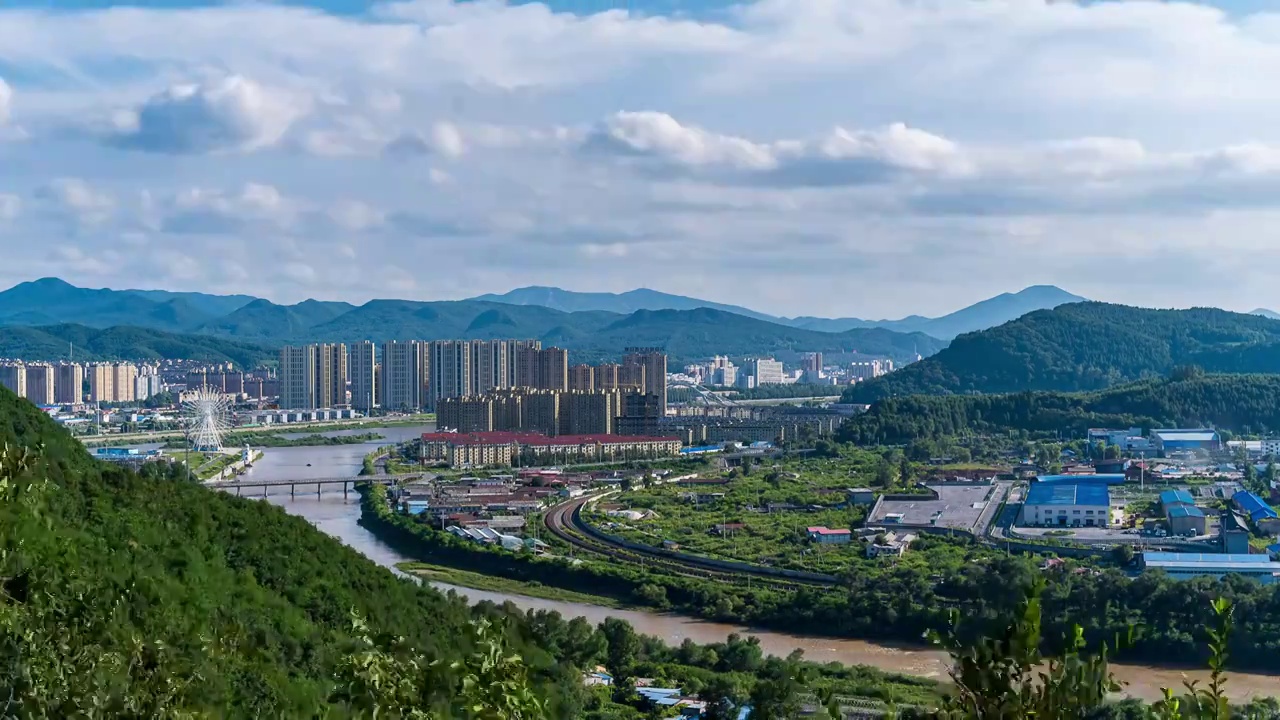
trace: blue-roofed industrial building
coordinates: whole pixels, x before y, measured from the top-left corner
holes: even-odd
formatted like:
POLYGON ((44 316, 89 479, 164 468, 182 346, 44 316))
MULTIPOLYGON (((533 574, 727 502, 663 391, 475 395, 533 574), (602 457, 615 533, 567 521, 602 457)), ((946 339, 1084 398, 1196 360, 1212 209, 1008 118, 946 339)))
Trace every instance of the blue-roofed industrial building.
POLYGON ((1127 477, 1123 474, 1082 474, 1080 475, 1045 475, 1037 477, 1037 483, 1054 484, 1086 484, 1119 485, 1124 484, 1127 477))
POLYGON ((1207 530, 1207 520, 1203 510, 1192 505, 1175 505, 1168 508, 1166 515, 1170 535, 1191 535, 1198 536, 1205 535, 1207 530))
POLYGON ((1239 574, 1255 578, 1264 584, 1273 584, 1276 580, 1276 573, 1280 571, 1280 563, 1273 563, 1267 554, 1208 554, 1148 552, 1142 554, 1142 565, 1145 570, 1162 570, 1175 579, 1186 579, 1202 576, 1221 577, 1226 574, 1239 574))
POLYGON ((1104 527, 1110 525, 1110 498, 1108 484, 1103 482, 1070 483, 1060 482, 1037 482, 1030 485, 1023 509, 1023 520, 1026 524, 1048 526, 1104 527))
POLYGON ((1206 450, 1217 450, 1221 448, 1221 438, 1214 429, 1159 429, 1151 431, 1151 437, 1157 449, 1164 453, 1183 451, 1206 450))

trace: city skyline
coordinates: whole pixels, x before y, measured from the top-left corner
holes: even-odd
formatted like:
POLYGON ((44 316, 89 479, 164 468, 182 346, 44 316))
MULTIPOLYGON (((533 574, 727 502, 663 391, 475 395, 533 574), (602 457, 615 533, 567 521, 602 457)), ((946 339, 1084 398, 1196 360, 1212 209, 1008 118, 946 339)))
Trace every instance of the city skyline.
POLYGON ((148 286, 261 295, 285 304, 316 296, 357 302, 388 295, 420 299, 461 298, 533 284, 615 292, 642 286, 794 315, 881 317, 941 312, 1012 287, 1051 283, 1097 299, 1144 306, 1211 305, 1241 310, 1280 305, 1265 268, 1280 257, 1274 231, 1280 173, 1280 104, 1269 89, 1280 62, 1276 17, 1259 3, 1013 3, 996 13, 975 2, 678 2, 499 4, 420 0, 400 3, 167 3, 120 12, 108 2, 75 3, 54 13, 20 2, 0 9, 0 211, 1 285, 50 274, 90 286, 148 286), (430 274, 439 257, 450 258, 450 273, 430 274))

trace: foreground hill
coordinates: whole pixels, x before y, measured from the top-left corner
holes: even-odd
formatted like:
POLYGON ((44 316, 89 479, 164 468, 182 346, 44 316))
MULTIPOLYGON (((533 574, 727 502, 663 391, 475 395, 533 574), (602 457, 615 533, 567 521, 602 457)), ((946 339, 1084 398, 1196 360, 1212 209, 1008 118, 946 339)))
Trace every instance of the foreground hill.
POLYGON ((45 327, 26 327, 20 326, 0 327, 0 357, 19 358, 29 361, 48 361, 65 360, 73 349, 77 361, 120 360, 196 359, 211 362, 231 362, 241 368, 252 368, 275 356, 274 349, 258 344, 208 336, 177 334, 135 327, 116 327, 97 329, 80 325, 65 324, 45 327))
POLYGON ((1280 372, 1280 322, 1263 317, 1214 309, 1154 310, 1099 303, 1076 303, 1036 312, 989 330, 960 336, 939 354, 886 376, 850 388, 844 395, 847 402, 870 402, 887 397, 921 394, 1003 393, 1031 390, 1073 391, 1094 390, 1129 381, 1163 375, 1179 365, 1198 365, 1211 372, 1280 372))
POLYGON ((1010 394, 893 397, 876 402, 867 412, 846 422, 839 432, 843 440, 865 444, 906 444, 914 441, 987 434, 1004 434, 1012 431, 1080 437, 1091 427, 1213 427, 1245 433, 1280 432, 1280 375, 1243 374, 1239 375, 1200 375, 1179 379, 1141 381, 1090 393, 1029 392, 1010 394))
MULTIPOLYGON (((0 387, 0 531, 4 610, 0 617, 0 647, 13 717, 350 717, 353 699, 335 679, 362 644, 357 636, 393 634, 444 666, 467 657, 475 647, 470 622, 479 615, 460 600, 393 576, 308 524, 270 504, 233 497, 165 477, 162 465, 149 465, 144 476, 98 463, 39 410, 0 387), (23 460, 23 449, 43 448, 38 460, 23 460), (367 631, 353 631, 353 614, 368 623, 367 631)), ((551 707, 548 718, 574 715, 564 704, 576 690, 577 677, 532 642, 517 617, 510 637, 535 670, 535 682, 551 707)), ((463 716, 431 709, 453 704, 458 688, 442 674, 439 685, 413 699, 432 718, 463 716)))

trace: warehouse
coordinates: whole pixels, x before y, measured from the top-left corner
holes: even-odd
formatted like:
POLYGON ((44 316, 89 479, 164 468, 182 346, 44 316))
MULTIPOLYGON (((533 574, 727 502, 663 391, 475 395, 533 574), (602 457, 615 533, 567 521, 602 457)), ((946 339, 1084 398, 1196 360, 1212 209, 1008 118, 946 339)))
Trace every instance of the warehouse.
POLYGON ((1221 445, 1220 437, 1216 431, 1211 429, 1161 429, 1152 431, 1151 436, 1157 449, 1163 453, 1200 450, 1212 451, 1220 449, 1221 445))
POLYGON ((1206 534, 1207 522, 1204 512, 1195 506, 1183 505, 1177 505, 1167 508, 1167 520, 1170 534, 1182 536, 1191 535, 1198 536, 1206 534))
POLYGON ((1226 574, 1239 574, 1256 578, 1263 584, 1274 584, 1280 564, 1272 563, 1268 554, 1209 554, 1149 552, 1142 554, 1142 563, 1144 570, 1162 570, 1175 579, 1186 579, 1202 576, 1209 576, 1219 578, 1226 574))
POLYGON ((1037 482, 1030 486, 1024 506, 1023 514, 1024 524, 1050 526, 1103 527, 1109 526, 1110 506, 1109 487, 1104 483, 1045 483, 1037 482))
POLYGON ((1167 514, 1176 507, 1183 506, 1194 506, 1195 502, 1190 493, 1184 490, 1167 490, 1160 493, 1159 498, 1162 511, 1167 514))

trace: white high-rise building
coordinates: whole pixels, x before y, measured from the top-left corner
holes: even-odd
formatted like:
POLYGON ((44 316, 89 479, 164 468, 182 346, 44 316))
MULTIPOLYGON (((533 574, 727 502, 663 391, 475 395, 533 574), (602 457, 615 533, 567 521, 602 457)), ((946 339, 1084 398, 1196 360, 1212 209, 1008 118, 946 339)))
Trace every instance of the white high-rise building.
POLYGON ((775 384, 784 384, 783 363, 770 358, 755 359, 751 364, 756 386, 775 384))
POLYGON ((348 352, 347 370, 350 380, 351 406, 356 409, 369 414, 379 400, 376 378, 376 346, 368 340, 349 345, 348 352))
POLYGON ((429 366, 430 360, 429 343, 420 341, 393 341, 382 344, 381 382, 378 388, 380 395, 380 404, 385 410, 402 411, 419 410, 426 407, 429 384, 429 366))

